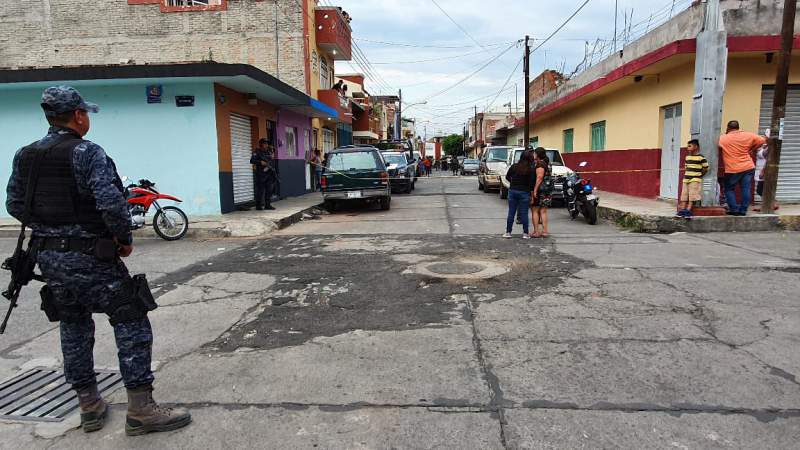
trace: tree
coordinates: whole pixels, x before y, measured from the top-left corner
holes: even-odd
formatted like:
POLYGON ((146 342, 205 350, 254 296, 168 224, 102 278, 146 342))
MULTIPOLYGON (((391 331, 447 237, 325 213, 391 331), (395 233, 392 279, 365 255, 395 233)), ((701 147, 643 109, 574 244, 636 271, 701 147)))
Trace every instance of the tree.
POLYGON ((443 139, 443 151, 445 155, 449 156, 453 155, 456 156, 460 156, 464 154, 463 149, 463 136, 457 134, 453 134, 448 136, 443 139))

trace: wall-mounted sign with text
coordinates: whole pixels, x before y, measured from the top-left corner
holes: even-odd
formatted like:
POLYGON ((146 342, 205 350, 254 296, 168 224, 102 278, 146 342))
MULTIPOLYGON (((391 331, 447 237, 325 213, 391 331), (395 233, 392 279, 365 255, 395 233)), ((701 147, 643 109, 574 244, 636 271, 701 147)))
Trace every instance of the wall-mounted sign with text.
POLYGON ((163 89, 162 85, 147 85, 146 88, 146 96, 148 104, 161 103, 162 93, 163 95, 163 89))
POLYGON ((179 107, 193 107, 195 103, 195 97, 193 96, 176 96, 175 98, 176 106, 179 107))

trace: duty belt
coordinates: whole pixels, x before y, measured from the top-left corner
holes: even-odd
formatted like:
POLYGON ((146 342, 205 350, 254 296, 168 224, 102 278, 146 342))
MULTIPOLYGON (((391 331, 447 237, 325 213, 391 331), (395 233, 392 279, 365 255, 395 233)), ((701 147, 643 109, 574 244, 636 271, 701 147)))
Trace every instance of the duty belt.
POLYGON ((35 245, 39 251, 74 252, 93 254, 97 240, 97 238, 75 238, 53 237, 35 237, 33 240, 35 245))

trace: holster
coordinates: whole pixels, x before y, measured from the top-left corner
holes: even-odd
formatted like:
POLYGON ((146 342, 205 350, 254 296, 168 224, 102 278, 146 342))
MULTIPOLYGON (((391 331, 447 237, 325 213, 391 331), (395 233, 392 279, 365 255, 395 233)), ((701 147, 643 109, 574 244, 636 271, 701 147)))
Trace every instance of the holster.
POLYGON ((150 289, 145 274, 139 274, 132 277, 124 283, 122 291, 118 297, 109 304, 108 308, 105 312, 109 316, 111 325, 123 323, 139 321, 145 318, 148 312, 156 309, 157 305, 150 289))
POLYGON ((97 238, 94 245, 93 254, 99 260, 105 262, 113 262, 118 257, 118 248, 116 243, 113 239, 103 238, 97 238))
MULTIPOLYGON (((123 323, 140 321, 146 317, 148 312, 156 309, 157 305, 151 292, 145 274, 138 274, 125 281, 122 288, 110 302, 104 312, 109 316, 110 324, 115 325, 123 323)), ((46 284, 40 291, 41 301, 41 307, 50 322, 76 322, 85 318, 90 313, 81 305, 70 306, 60 305, 56 300, 52 290, 46 284)))
POLYGON ((58 305, 52 290, 46 284, 40 289, 41 305, 41 310, 44 311, 47 317, 50 322, 61 322, 72 323, 80 321, 90 314, 86 309, 79 305, 70 306, 58 305))

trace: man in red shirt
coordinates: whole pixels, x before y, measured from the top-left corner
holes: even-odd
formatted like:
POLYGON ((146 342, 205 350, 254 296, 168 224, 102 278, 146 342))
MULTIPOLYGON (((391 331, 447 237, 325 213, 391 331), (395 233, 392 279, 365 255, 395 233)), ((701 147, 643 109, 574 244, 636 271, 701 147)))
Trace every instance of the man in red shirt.
POLYGON ((727 126, 726 134, 721 137, 719 141, 724 167, 724 186, 728 210, 727 215, 745 216, 752 200, 752 188, 755 170, 755 164, 753 160, 754 152, 766 143, 766 138, 752 133, 740 130, 740 125, 738 121, 730 121, 727 126), (736 192, 737 185, 741 188, 742 198, 742 204, 737 203, 736 192))

